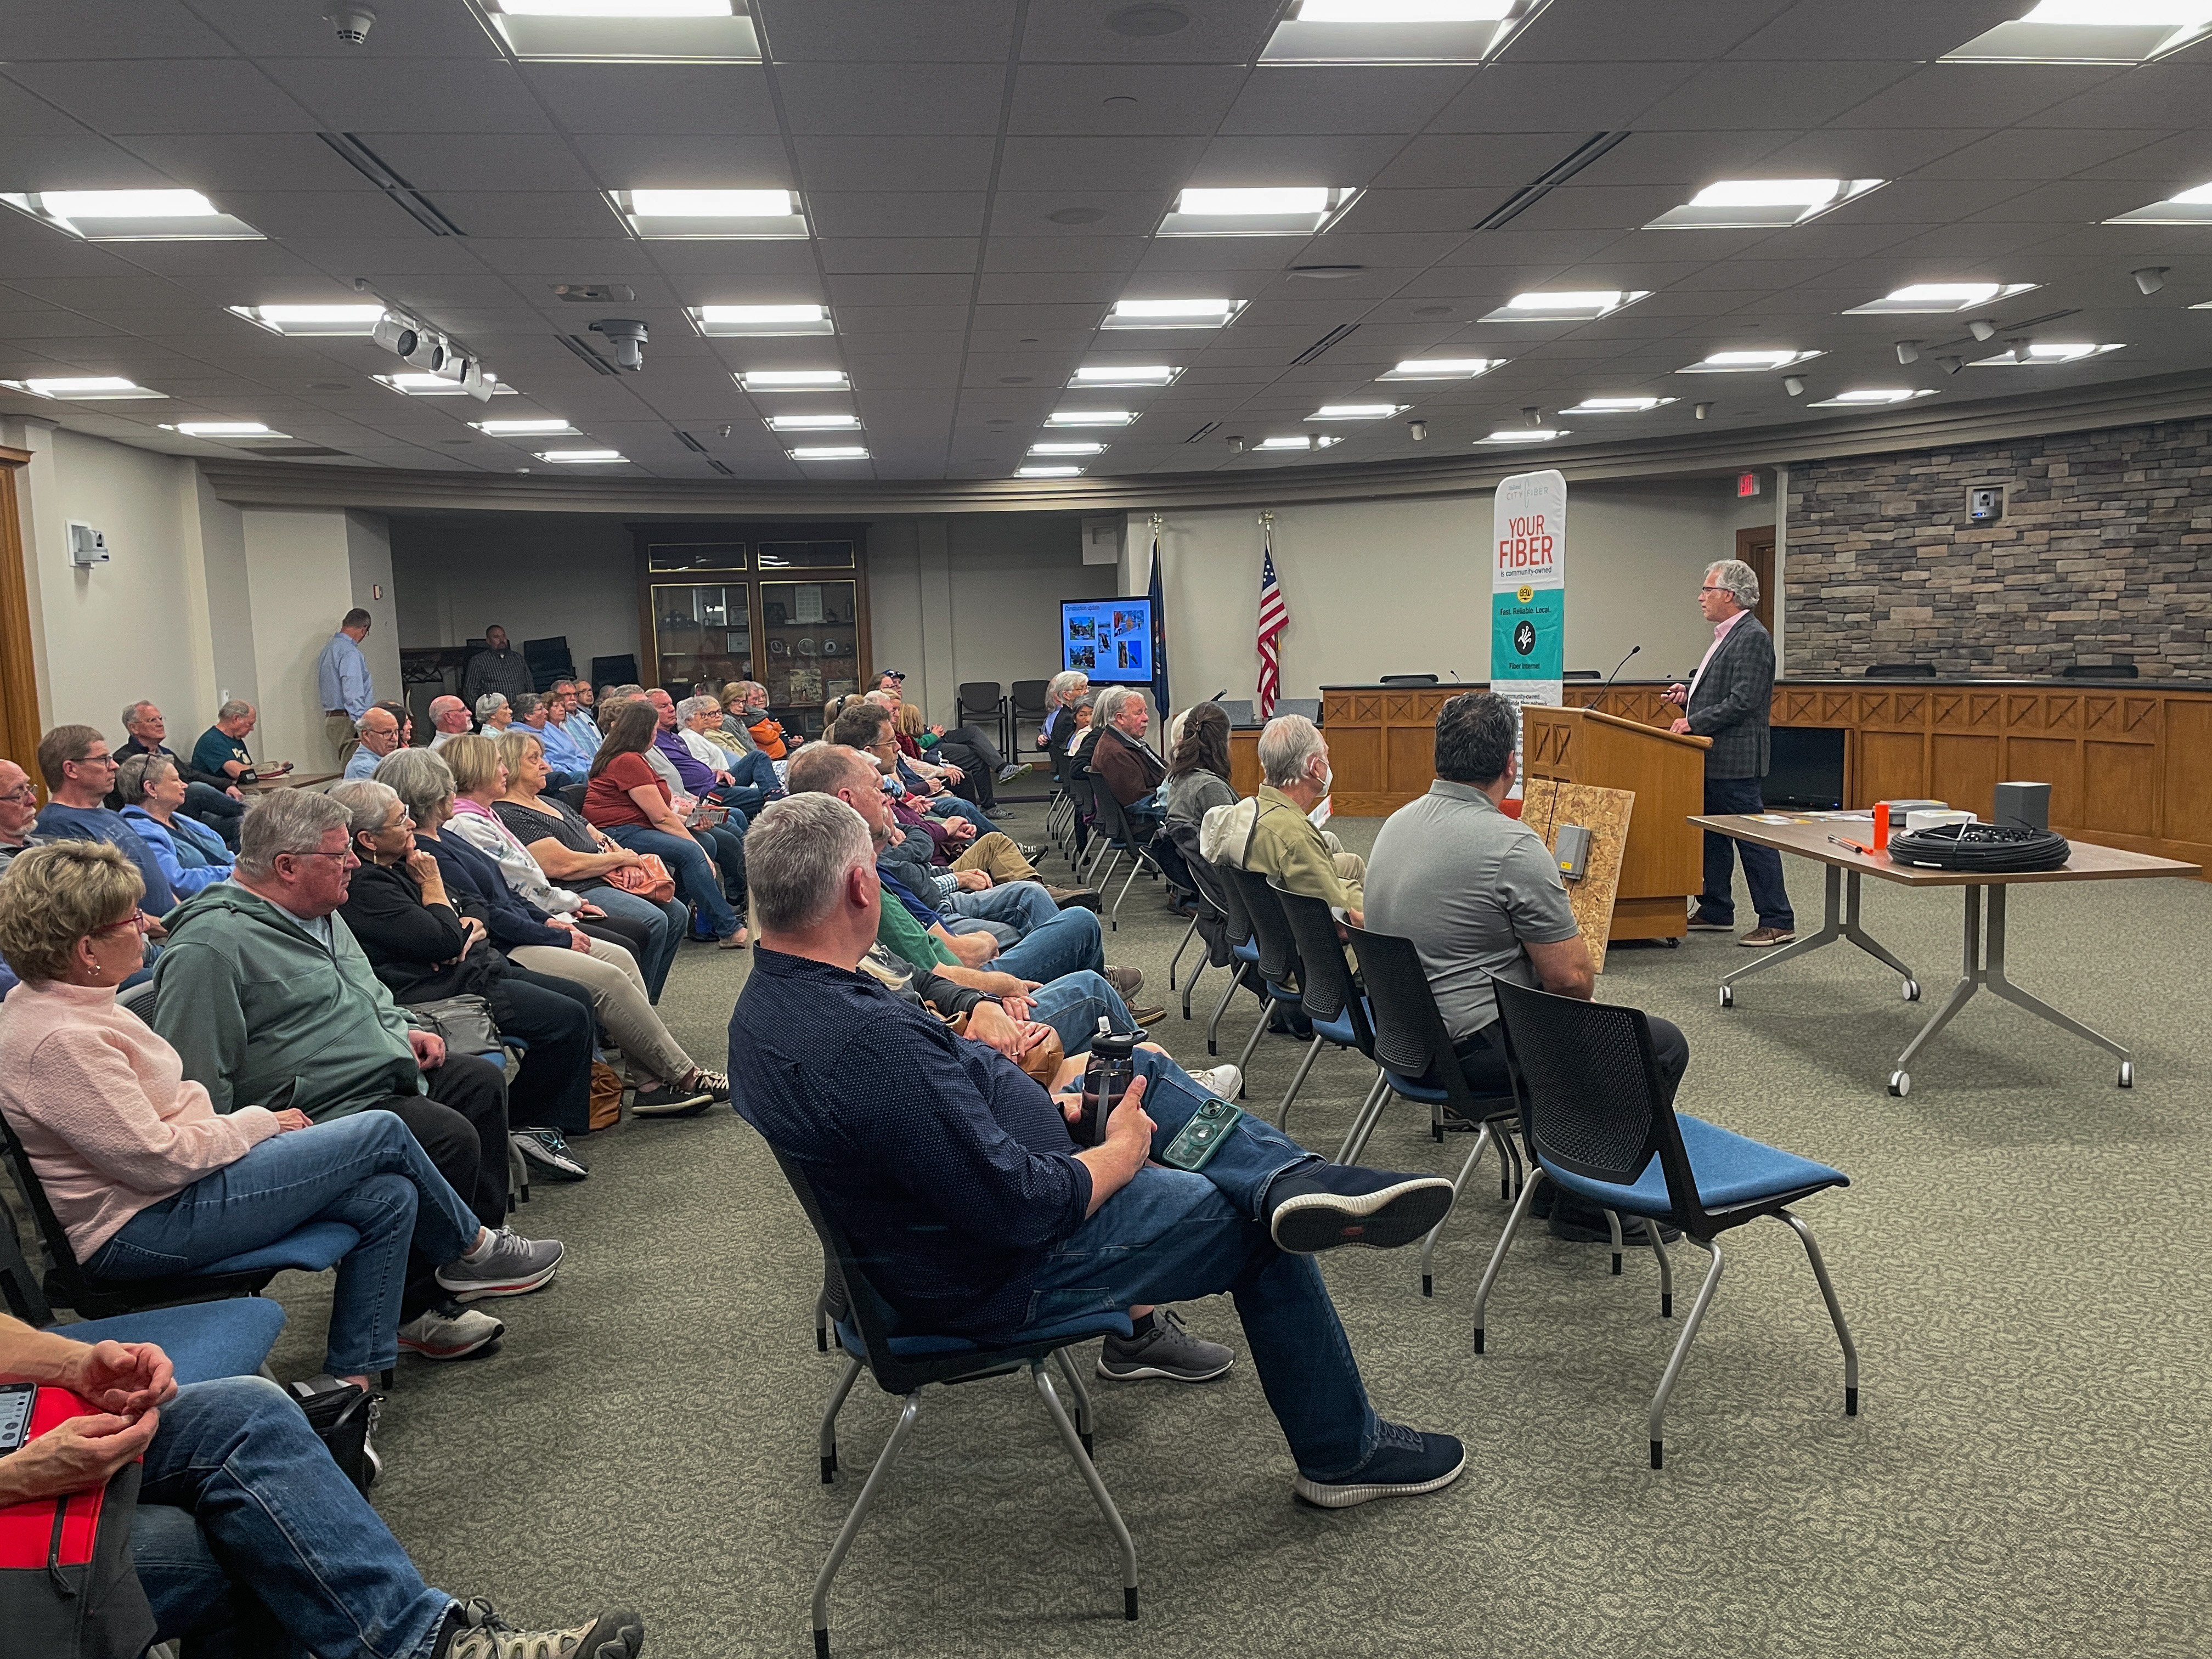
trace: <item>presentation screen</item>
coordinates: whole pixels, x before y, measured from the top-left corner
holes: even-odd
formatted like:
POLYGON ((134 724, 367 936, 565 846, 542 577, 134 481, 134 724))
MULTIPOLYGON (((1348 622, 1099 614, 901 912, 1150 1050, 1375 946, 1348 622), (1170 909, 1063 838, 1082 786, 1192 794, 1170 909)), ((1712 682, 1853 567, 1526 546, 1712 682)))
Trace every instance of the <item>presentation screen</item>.
POLYGON ((1060 642, 1064 669, 1083 672, 1097 684, 1150 684, 1153 676, 1154 606, 1150 598, 1139 597, 1061 601, 1060 642))

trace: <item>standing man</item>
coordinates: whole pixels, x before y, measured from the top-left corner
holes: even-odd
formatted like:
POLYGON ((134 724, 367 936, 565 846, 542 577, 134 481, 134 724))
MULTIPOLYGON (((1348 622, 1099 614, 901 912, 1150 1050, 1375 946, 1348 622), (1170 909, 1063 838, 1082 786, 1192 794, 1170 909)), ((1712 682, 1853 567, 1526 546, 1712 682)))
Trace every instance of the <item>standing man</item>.
MULTIPOLYGON (((1712 743, 1706 754, 1704 808, 1707 815, 1755 813, 1765 808, 1759 782, 1769 770, 1774 653, 1771 637, 1750 611, 1760 598, 1758 577, 1747 564, 1734 559, 1717 562, 1706 570, 1699 596, 1700 610, 1713 627, 1714 640, 1689 685, 1674 684, 1664 696, 1686 711, 1671 723, 1673 732, 1711 737, 1712 743)), ((1732 857, 1739 853, 1759 926, 1738 939, 1745 948, 1771 948, 1794 940, 1794 921, 1778 852, 1708 831, 1704 839, 1704 890, 1687 921, 1692 931, 1729 932, 1735 928, 1732 857)))
MULTIPOLYGON (((246 805, 242 791, 227 773, 201 771, 166 746, 166 722, 160 708, 143 699, 127 706, 122 717, 130 738, 116 753, 119 763, 138 754, 161 754, 175 763, 187 787, 182 811, 217 831, 234 852, 237 847, 239 822, 246 805)), ((109 805, 119 810, 120 799, 111 799, 109 805)))
POLYGON ((490 692, 501 693, 512 703, 523 694, 535 692, 534 680, 521 653, 511 648, 507 631, 497 623, 488 626, 485 635, 486 647, 470 659, 464 672, 460 696, 468 706, 474 708, 481 696, 490 692))
POLYGON ((378 704, 364 713, 357 725, 358 746, 348 762, 343 774, 346 779, 372 778, 379 763, 402 745, 403 729, 398 719, 386 708, 378 704))
POLYGON ((357 742, 356 724, 375 699, 370 671, 361 646, 373 623, 368 611, 356 607, 347 612, 338 629, 324 648, 318 663, 318 684, 328 735, 341 765, 348 761, 357 742))

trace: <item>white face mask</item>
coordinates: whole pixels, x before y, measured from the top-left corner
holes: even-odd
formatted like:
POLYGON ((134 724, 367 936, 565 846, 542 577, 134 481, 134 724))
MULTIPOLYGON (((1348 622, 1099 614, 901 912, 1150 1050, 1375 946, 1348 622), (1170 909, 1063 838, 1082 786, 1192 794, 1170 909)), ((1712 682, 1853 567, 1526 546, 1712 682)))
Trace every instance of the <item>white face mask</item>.
POLYGON ((1333 787, 1333 768, 1325 763, 1323 773, 1318 781, 1318 786, 1323 797, 1329 794, 1333 787))

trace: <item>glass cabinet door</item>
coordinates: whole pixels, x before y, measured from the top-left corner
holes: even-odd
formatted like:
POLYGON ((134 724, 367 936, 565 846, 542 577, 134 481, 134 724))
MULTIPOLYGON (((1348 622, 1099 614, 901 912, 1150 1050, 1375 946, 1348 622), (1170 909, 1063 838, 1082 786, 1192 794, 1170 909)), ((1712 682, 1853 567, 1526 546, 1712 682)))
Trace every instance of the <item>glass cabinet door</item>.
POLYGON ((764 580, 760 585, 763 647, 761 681, 768 687, 771 708, 789 732, 810 737, 821 735, 826 700, 859 690, 857 580, 848 579, 805 581, 764 580))
POLYGON ((748 606, 748 585, 741 581, 693 585, 653 585, 650 592, 660 683, 672 689, 704 681, 719 687, 726 681, 755 678, 750 614, 748 606))

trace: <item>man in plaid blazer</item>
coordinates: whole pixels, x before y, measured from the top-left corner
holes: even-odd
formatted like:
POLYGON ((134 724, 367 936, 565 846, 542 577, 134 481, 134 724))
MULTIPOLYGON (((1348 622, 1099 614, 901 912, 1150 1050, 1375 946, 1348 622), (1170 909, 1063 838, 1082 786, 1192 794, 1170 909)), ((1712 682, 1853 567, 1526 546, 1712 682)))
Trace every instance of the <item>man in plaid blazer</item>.
MULTIPOLYGON (((1699 596, 1701 610, 1714 627, 1714 640, 1688 686, 1675 684, 1665 695, 1686 711, 1671 729, 1711 738, 1705 761, 1704 809, 1708 815, 1757 812, 1765 810, 1759 781, 1769 770, 1774 653, 1771 637, 1750 611, 1760 597, 1757 574, 1741 561, 1726 559, 1708 568, 1699 596)), ((1794 921, 1778 853, 1708 831, 1704 839, 1704 890, 1687 924, 1695 931, 1734 931, 1733 858, 1740 854, 1759 926, 1738 941, 1748 948, 1770 948, 1794 939, 1794 921)))

